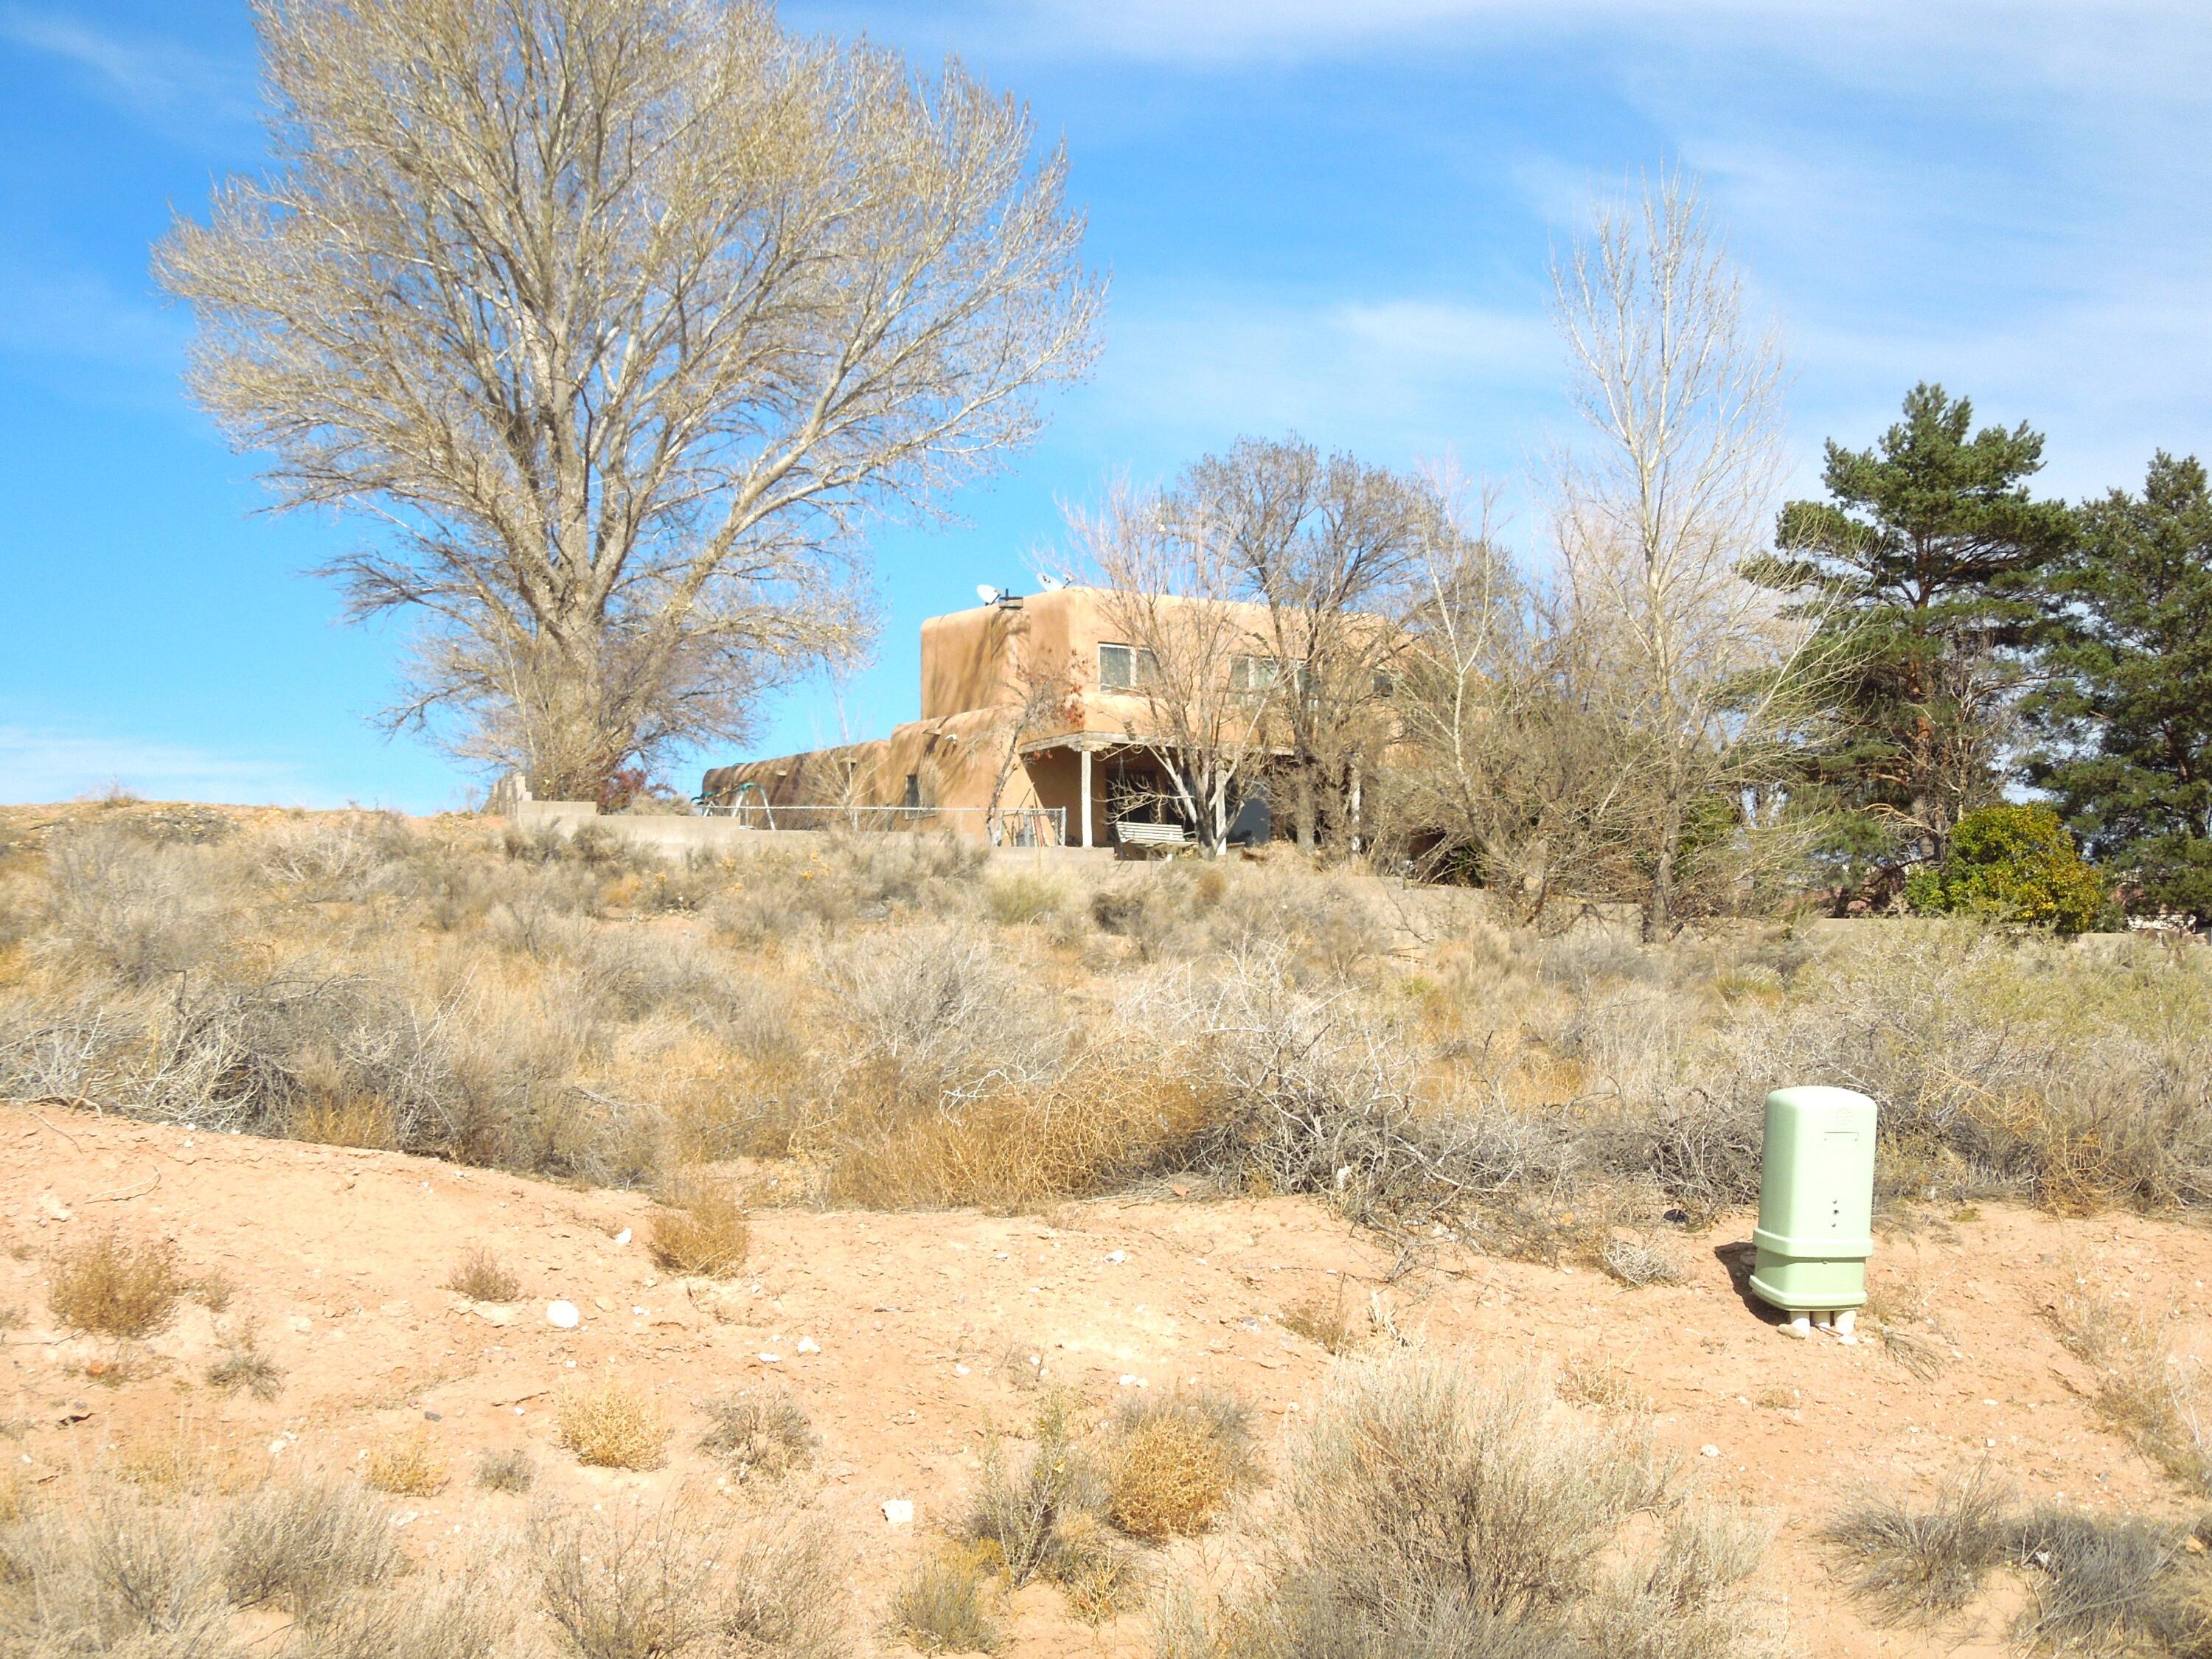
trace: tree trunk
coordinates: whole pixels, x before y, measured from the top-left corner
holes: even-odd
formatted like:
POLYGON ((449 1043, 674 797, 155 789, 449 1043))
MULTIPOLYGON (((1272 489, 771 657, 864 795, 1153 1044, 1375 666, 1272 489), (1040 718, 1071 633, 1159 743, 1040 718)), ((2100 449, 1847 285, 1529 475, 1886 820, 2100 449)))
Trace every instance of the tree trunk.
POLYGON ((1311 852, 1316 845, 1318 806, 1313 766, 1306 757, 1301 756, 1294 769, 1293 805, 1297 845, 1304 851, 1311 852))
POLYGON ((1674 919, 1678 847, 1681 831, 1682 811, 1678 791, 1672 791, 1662 811, 1652 878, 1644 908, 1642 934, 1644 944, 1662 943, 1671 931, 1674 919))

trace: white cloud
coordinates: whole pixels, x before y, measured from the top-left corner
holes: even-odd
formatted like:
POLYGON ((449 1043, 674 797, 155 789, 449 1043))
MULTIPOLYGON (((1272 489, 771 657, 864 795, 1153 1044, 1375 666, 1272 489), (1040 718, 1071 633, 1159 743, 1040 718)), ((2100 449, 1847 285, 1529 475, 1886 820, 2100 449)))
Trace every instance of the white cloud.
POLYGON ((328 791, 319 788, 290 763, 264 757, 234 755, 189 746, 0 724, 0 799, 11 804, 54 802, 100 793, 117 784, 142 798, 248 804, 332 805, 328 791))
POLYGON ((111 367, 157 371, 173 391, 188 330, 183 313, 165 312, 149 298, 137 300, 121 292, 103 276, 82 270, 26 269, 11 262, 0 262, 0 350, 27 356, 61 357, 111 367))
POLYGON ((1431 454, 1452 438, 1473 404, 1557 380, 1557 350, 1540 311, 1517 312, 1428 298, 1383 297, 1307 305, 1196 299, 1139 312, 1124 308, 1109 318, 1107 356, 1099 370, 1096 408, 1114 425, 1170 447, 1217 443, 1240 434, 1296 430, 1316 442, 1431 454))
MULTIPOLYGON (((1939 82, 1968 67, 1977 81, 2011 79, 2040 86, 2193 95, 2212 53, 2212 21, 2197 0, 1799 0, 1785 8, 1768 0, 974 0, 938 9, 934 29, 1039 55, 1113 58, 1201 67, 1334 58, 1455 46, 1490 47, 1573 42, 1595 52, 1644 53, 1655 42, 1705 52, 1736 48, 1800 61, 1840 79, 1879 88, 1939 82)), ((926 27, 911 10, 848 0, 824 0, 793 11, 844 29, 864 26, 895 33, 926 27)))
POLYGON ((240 68, 171 40, 136 38, 98 29, 62 12, 13 5, 0 8, 0 39, 75 66, 106 99, 175 137, 191 137, 210 126, 250 121, 256 112, 249 78, 240 68))

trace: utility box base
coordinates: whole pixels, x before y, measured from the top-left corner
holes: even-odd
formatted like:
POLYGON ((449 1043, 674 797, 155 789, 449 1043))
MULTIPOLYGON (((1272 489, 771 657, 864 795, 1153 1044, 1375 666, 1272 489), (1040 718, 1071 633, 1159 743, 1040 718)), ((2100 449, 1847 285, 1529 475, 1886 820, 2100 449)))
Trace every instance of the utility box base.
POLYGON ((1791 1312, 1838 1311, 1858 1308, 1866 1302, 1864 1259, 1817 1260, 1788 1255, 1759 1248, 1749 1285, 1754 1294, 1771 1305, 1791 1312))
POLYGON ((1835 1312, 1856 1309, 1865 1303, 1865 1260, 1872 1254, 1871 1215, 1876 1114, 1874 1102, 1850 1090, 1813 1086, 1777 1091, 1767 1097, 1759 1216, 1753 1239, 1757 1253, 1750 1288, 1761 1300, 1792 1314, 1835 1312))

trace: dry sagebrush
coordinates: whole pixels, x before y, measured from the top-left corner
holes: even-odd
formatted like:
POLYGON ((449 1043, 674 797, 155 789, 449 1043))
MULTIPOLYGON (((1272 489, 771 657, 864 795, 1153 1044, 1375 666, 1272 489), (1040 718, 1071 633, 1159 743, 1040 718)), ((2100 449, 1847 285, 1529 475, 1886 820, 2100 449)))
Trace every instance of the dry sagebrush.
POLYGON ((2106 1203, 2191 1206, 2212 1198, 2212 1066, 2195 1035, 2212 1016, 2212 970, 2193 953, 2133 945, 2106 954, 1959 925, 1874 921, 1815 935, 1748 923, 1647 947, 1594 921, 1553 939, 1496 925, 1478 893, 1404 888, 1292 857, 985 879, 976 848, 928 836, 851 836, 678 862, 629 853, 607 836, 502 836, 474 823, 340 815, 185 836, 155 811, 125 805, 76 809, 0 869, 27 922, 0 993, 0 1096, 86 1100, 149 1121, 382 1146, 602 1184, 660 1187, 751 1157, 776 1200, 874 1206, 1036 1206, 1192 1173, 1229 1188, 1307 1193, 1404 1237, 1442 1224, 1496 1251, 1585 1260, 1639 1280, 1666 1263, 1633 1250, 1670 1208, 1700 1224, 1756 1198, 1761 1100, 1777 1081, 1814 1077, 1863 1089, 1882 1103, 1885 1200, 2014 1194, 2069 1211, 2106 1203))
POLYGON ((1289 1449, 1278 1545, 1258 1585, 1220 1602, 1188 1582, 1169 1587, 1155 1610, 1166 1659, 1291 1659, 1309 1653, 1418 1653, 1443 1659, 1629 1652, 1678 1659, 1730 1659, 1778 1651, 1766 1615, 1748 1589, 1759 1561, 1759 1529, 1752 1520, 1682 1500, 1645 1425, 1631 1419, 1590 1420, 1575 1415, 1531 1376, 1484 1376, 1472 1355, 1402 1351, 1341 1364, 1310 1430, 1289 1449), (1640 1515, 1654 1522, 1644 1543, 1632 1546, 1628 1523, 1640 1515))

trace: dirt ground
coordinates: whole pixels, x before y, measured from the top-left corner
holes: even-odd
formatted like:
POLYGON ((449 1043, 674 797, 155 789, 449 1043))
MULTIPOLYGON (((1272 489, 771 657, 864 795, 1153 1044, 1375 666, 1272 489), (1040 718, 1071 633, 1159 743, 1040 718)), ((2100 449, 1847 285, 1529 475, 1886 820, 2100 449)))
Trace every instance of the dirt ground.
MULTIPOLYGON (((541 1491, 592 1503, 720 1477, 695 1446, 705 1395, 771 1376, 802 1401, 823 1441, 817 1467, 775 1497, 811 1506, 858 1558, 854 1585, 869 1630, 906 1563, 958 1521, 991 1428, 1019 1433, 1034 1409, 1037 1374, 1103 1407, 1128 1389, 1202 1385, 1248 1402, 1263 1445, 1294 1433, 1323 1389, 1333 1356, 1277 1322, 1302 1304, 1381 1311, 1401 1339, 1462 1348, 1478 1366, 1535 1363, 1639 1393, 1700 1487, 1772 1513, 1770 1574, 1796 1649, 1814 1659, 1916 1652, 1999 1653, 1995 1611, 1942 1632, 1879 1630, 1842 1589, 1817 1530, 1858 1489, 1925 1490, 1942 1472, 1987 1458, 2027 1497, 2164 1516, 2189 1512, 2183 1493, 2093 1417, 2088 1372, 2059 1347, 2045 1312, 2081 1279, 2179 1315, 2173 1338, 2186 1351, 2202 1337, 2212 1235, 2128 1215, 2071 1221, 1997 1206, 1889 1235, 1873 1270, 1893 1306, 1923 1300, 1941 1370, 1923 1381, 1873 1342, 1790 1341, 1737 1288, 1748 1216, 1680 1242, 1684 1284, 1629 1290, 1597 1273, 1449 1254, 1389 1281, 1390 1255, 1310 1201, 1186 1199, 1068 1205, 1047 1218, 771 1211, 757 1214, 748 1273, 721 1285, 657 1273, 643 1243, 653 1206, 645 1195, 585 1191, 390 1154, 161 1129, 50 1105, 0 1112, 0 1308, 18 1316, 0 1332, 0 1450, 37 1481, 70 1480, 77 1469, 158 1456, 180 1441, 253 1468, 275 1459, 354 1463, 374 1443, 421 1426, 456 1474, 436 1497, 405 1501, 410 1547, 428 1553, 471 1525, 518 1521, 528 1499, 476 1490, 467 1477, 481 1450, 524 1446, 538 1460, 541 1491), (107 1224, 174 1237, 187 1272, 227 1275, 236 1293, 220 1320, 197 1304, 135 1354, 50 1328, 44 1285, 56 1250, 107 1224), (586 1469, 556 1445, 551 1406, 563 1383, 609 1373, 653 1391, 676 1428, 668 1467, 643 1475, 586 1469), (216 1391, 201 1380, 225 1333, 251 1322, 286 1384, 272 1403, 216 1391), (471 1304, 442 1286, 458 1256, 481 1243, 520 1275, 525 1299, 504 1307, 471 1304), (557 1297, 583 1310, 579 1329, 556 1329, 544 1310, 557 1297), (910 1500, 914 1522, 888 1523, 884 1504, 910 1500)), ((1007 1656, 1146 1653, 1140 1613, 1093 1629, 1041 1585, 1019 1597, 1007 1656)), ((1217 1556, 1266 1524, 1263 1490, 1222 1539, 1189 1553, 1217 1556)))

